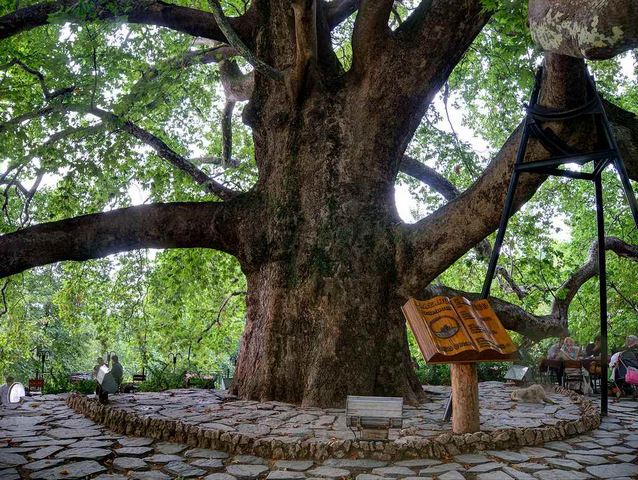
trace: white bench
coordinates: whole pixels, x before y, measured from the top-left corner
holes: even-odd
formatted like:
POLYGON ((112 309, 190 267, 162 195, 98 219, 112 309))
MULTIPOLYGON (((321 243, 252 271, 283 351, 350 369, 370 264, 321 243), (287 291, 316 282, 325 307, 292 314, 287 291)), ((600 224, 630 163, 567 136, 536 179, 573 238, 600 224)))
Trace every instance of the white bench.
POLYGON ((403 397, 348 396, 346 406, 346 425, 351 428, 356 428, 360 430, 362 439, 371 440, 383 440, 388 438, 388 430, 391 428, 402 428, 403 397))

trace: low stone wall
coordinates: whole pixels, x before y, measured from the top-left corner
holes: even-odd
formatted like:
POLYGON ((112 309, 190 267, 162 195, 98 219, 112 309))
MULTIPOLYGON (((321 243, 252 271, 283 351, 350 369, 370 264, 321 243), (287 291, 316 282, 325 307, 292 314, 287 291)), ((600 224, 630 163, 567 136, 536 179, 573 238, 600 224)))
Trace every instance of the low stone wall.
POLYGON ((149 437, 159 440, 183 443, 193 447, 223 450, 232 454, 250 454, 272 459, 308 459, 323 460, 327 458, 370 458, 382 460, 394 460, 416 458, 443 458, 461 453, 489 450, 513 449, 525 446, 537 446, 546 442, 564 439, 597 428, 601 420, 598 406, 572 391, 556 386, 555 392, 567 397, 580 408, 580 418, 576 420, 560 420, 555 425, 529 428, 511 428, 467 434, 444 433, 432 438, 413 436, 402 436, 393 441, 331 440, 314 438, 302 439, 294 437, 267 437, 259 438, 246 433, 224 431, 184 424, 178 420, 150 417, 102 404, 85 396, 75 394, 68 398, 67 403, 74 410, 120 434, 149 437))

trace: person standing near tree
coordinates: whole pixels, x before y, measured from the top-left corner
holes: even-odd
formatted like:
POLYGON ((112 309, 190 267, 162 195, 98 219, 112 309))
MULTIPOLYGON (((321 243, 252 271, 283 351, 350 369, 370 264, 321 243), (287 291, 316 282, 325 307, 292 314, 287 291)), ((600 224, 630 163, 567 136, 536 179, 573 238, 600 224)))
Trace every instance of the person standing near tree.
POLYGON ((113 355, 112 360, 111 373, 117 385, 118 392, 121 386, 123 378, 123 366, 119 363, 119 359, 117 355, 113 355))
POLYGON ((11 386, 14 382, 14 378, 12 376, 8 375, 6 377, 6 382, 4 385, 0 386, 0 400, 2 405, 9 405, 10 401, 9 400, 9 390, 11 386))

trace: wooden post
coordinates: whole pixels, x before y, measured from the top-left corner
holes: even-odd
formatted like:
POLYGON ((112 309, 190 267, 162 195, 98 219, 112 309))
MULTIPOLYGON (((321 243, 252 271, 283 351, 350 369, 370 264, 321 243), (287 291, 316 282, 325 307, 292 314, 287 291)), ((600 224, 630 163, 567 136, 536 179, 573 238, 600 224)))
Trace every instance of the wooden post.
POLYGON ((451 371, 452 397, 452 425, 453 433, 457 434, 468 433, 473 433, 480 430, 479 402, 478 393, 478 380, 476 363, 459 363, 450 365, 451 371))

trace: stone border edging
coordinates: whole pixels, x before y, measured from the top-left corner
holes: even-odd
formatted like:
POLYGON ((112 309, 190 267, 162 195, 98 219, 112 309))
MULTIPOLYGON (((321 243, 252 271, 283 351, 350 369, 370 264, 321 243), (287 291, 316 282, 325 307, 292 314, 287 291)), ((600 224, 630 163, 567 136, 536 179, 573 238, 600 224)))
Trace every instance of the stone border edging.
POLYGON ((498 429, 492 432, 482 432, 463 434, 444 433, 432 438, 425 438, 417 436, 405 436, 393 441, 385 441, 302 439, 294 437, 273 437, 257 438, 248 434, 201 428, 195 425, 188 425, 176 420, 148 417, 102 404, 83 395, 73 394, 67 400, 67 404, 77 412, 119 434, 148 437, 158 440, 183 443, 193 447, 223 450, 231 454, 246 454, 275 459, 305 459, 324 460, 328 458, 371 458, 385 461, 415 458, 442 458, 457 454, 487 450, 498 450, 540 445, 546 442, 560 440, 595 429, 600 425, 601 419, 598 407, 577 393, 556 385, 554 391, 569 398, 573 403, 580 404, 580 418, 576 420, 559 420, 556 425, 539 427, 498 429))

